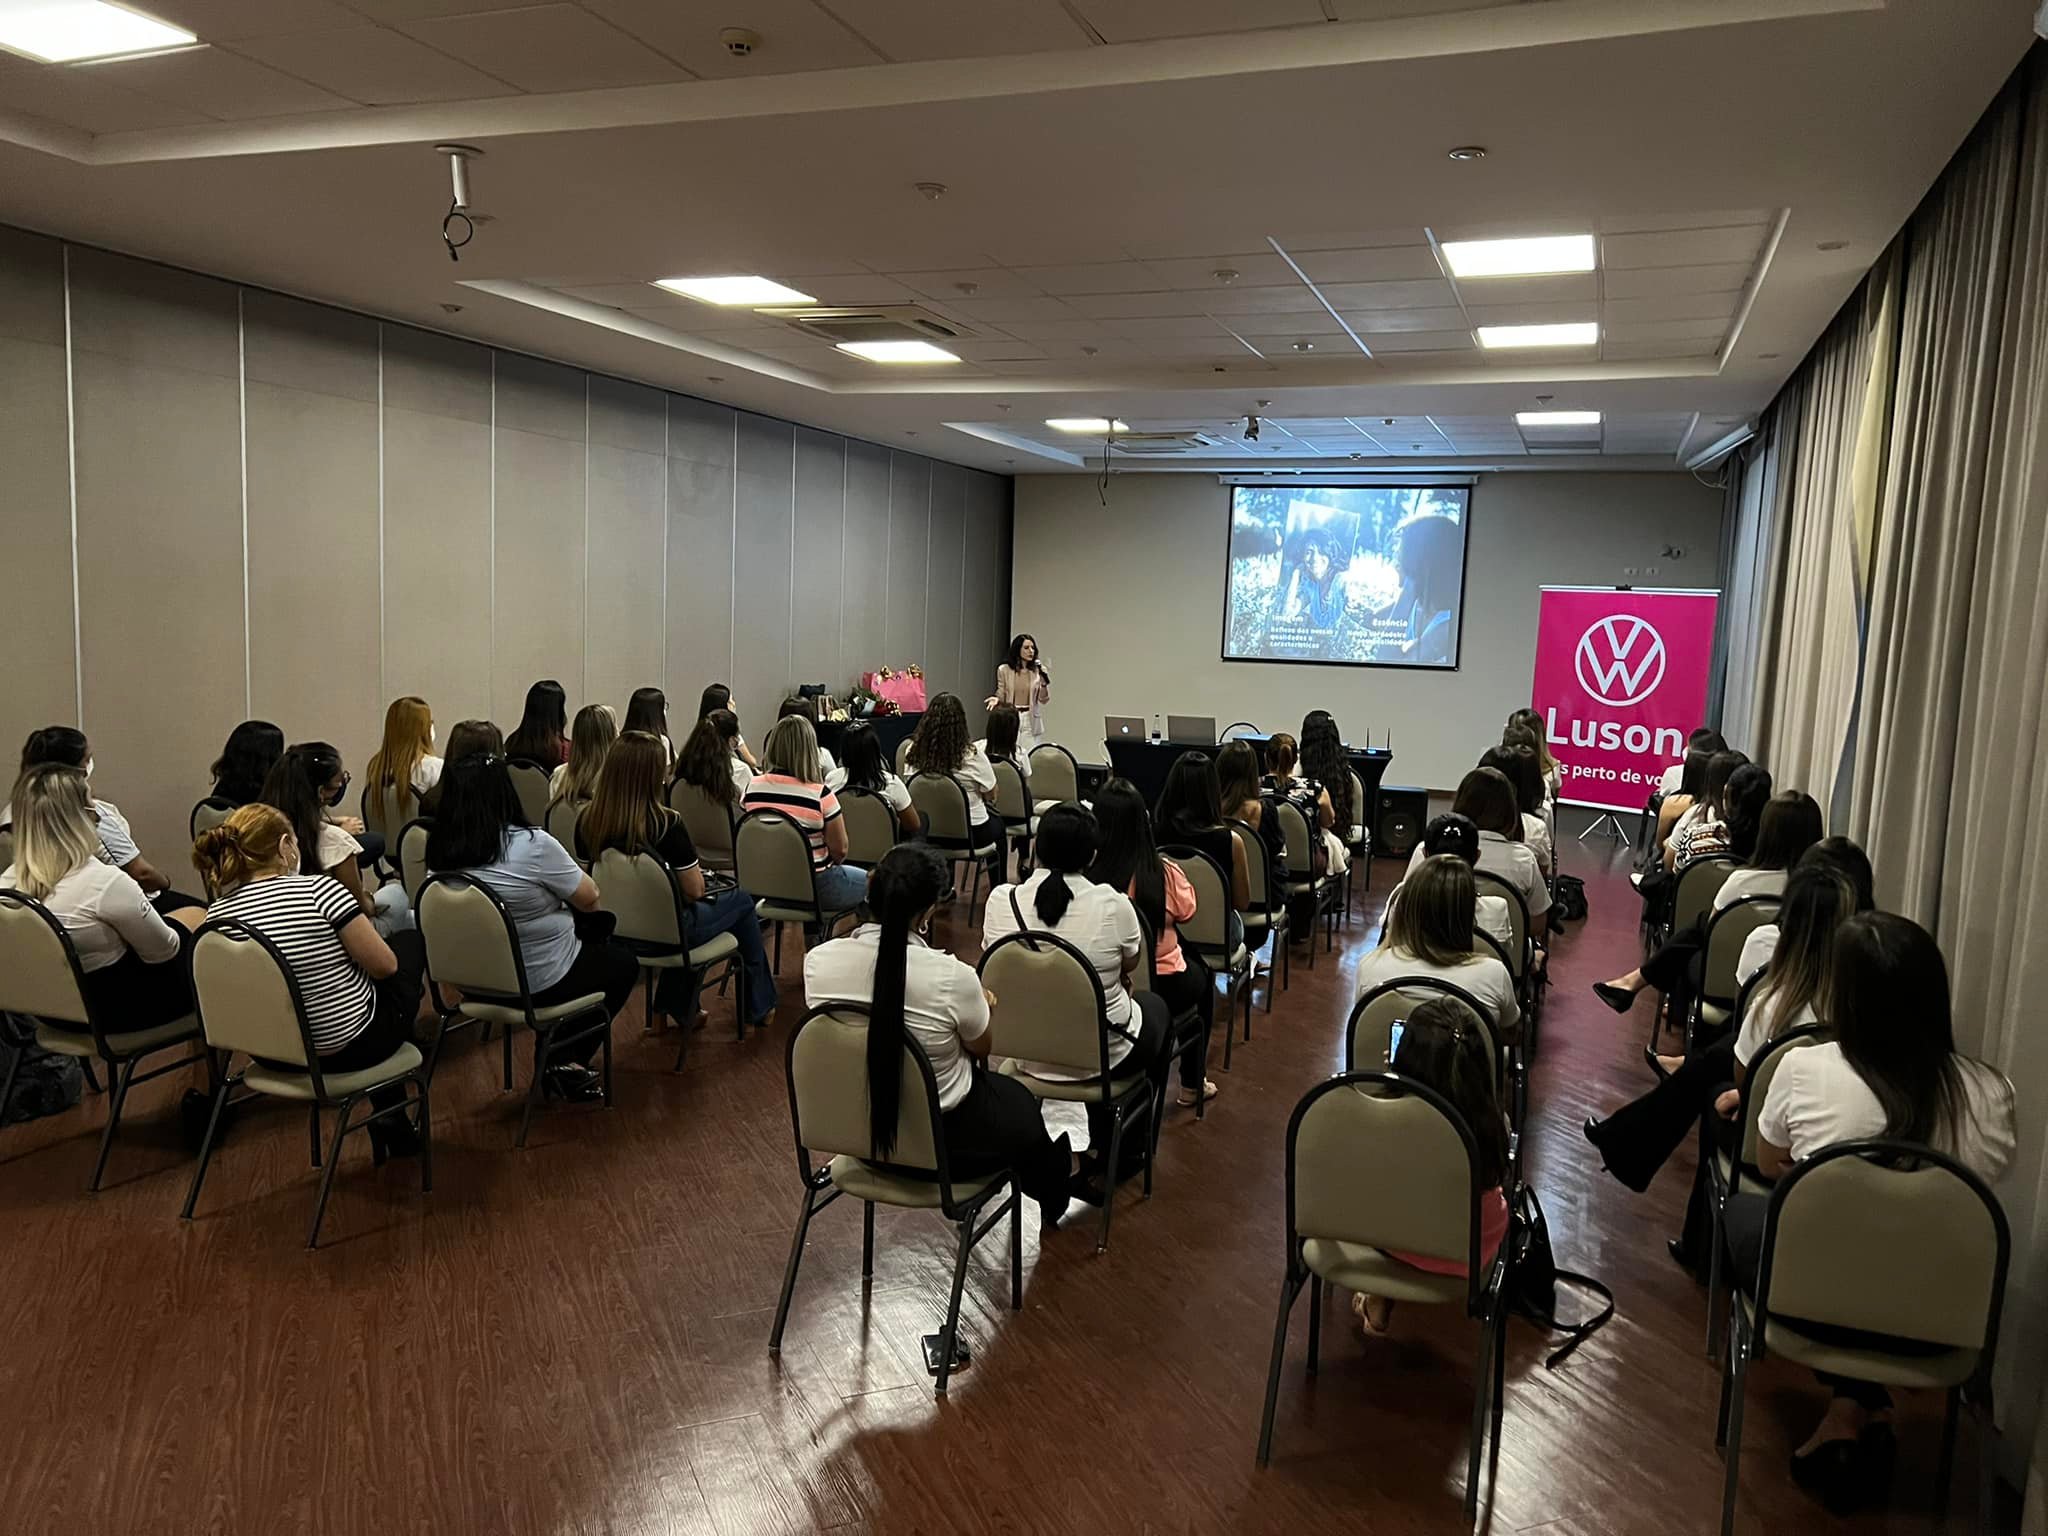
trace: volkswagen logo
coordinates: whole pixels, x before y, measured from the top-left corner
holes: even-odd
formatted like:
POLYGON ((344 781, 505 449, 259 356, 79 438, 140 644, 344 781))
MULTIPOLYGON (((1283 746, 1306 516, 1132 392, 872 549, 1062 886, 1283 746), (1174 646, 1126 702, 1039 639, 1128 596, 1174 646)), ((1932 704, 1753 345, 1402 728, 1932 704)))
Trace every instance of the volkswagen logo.
POLYGON ((1636 704, 1654 692, 1661 682, 1666 669, 1666 647, 1663 638, 1649 622, 1635 615, 1611 614, 1589 625, 1576 644, 1575 669, 1578 681, 1588 694, 1612 708, 1636 704))

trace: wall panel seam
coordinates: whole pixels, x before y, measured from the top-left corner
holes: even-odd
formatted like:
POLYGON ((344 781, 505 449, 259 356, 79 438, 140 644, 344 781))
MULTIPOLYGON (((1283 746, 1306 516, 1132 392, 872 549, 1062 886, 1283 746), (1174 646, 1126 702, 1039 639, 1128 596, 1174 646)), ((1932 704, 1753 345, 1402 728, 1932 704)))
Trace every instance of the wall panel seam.
POLYGON ((378 562, 378 699, 381 706, 389 700, 388 671, 386 660, 387 639, 385 463, 385 383, 384 324, 381 320, 377 322, 377 540, 378 562))
POLYGON ((246 346, 245 291, 237 285, 239 465, 242 572, 242 612, 244 627, 244 652, 245 718, 253 717, 253 647, 251 605, 246 346))
POLYGON ((73 623, 75 712, 78 729, 84 731, 82 626, 78 508, 76 395, 74 361, 70 244, 60 244, 67 406, 67 478, 68 482, 73 623))
POLYGON ((487 549, 489 612, 488 629, 489 651, 486 678, 486 718, 496 716, 495 681, 497 661, 496 638, 496 475, 497 391, 496 349, 490 351, 490 390, 488 458, 489 463, 487 549))
POLYGON ((840 439, 842 456, 841 536, 841 555, 838 564, 839 589, 838 634, 835 652, 834 679, 845 670, 844 630, 845 570, 850 543, 849 522, 849 473, 850 443, 843 435, 840 439))
POLYGON ((791 504, 790 523, 791 539, 788 584, 789 601, 786 623, 786 665, 790 673, 785 683, 792 685, 799 681, 796 675, 796 588, 795 575, 797 552, 797 474, 798 430, 792 422, 791 427, 791 504))
POLYGON ((660 685, 666 694, 670 686, 669 669, 669 643, 670 517, 670 495, 672 439, 671 426, 671 395, 663 390, 664 414, 664 447, 662 459, 663 501, 662 533, 661 635, 661 651, 658 665, 660 685))
POLYGON ((583 560, 582 600, 583 606, 583 671, 580 695, 586 703, 590 701, 589 666, 590 632, 589 578, 590 574, 589 546, 590 536, 591 424, 591 374, 585 372, 585 413, 583 442, 585 458, 582 554, 583 560))

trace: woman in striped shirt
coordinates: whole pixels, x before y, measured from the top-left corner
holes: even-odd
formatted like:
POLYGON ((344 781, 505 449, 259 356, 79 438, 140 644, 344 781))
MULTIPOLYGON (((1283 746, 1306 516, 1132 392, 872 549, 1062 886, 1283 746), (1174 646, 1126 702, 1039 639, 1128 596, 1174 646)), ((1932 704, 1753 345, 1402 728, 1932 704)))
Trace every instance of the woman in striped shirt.
MULTIPOLYGON (((209 922, 230 919, 267 938, 283 956, 303 1000, 309 1032, 323 1073, 358 1071, 377 1065, 411 1039, 423 992, 424 951, 418 932, 409 929, 381 936, 353 892, 325 874, 301 872, 301 849, 291 819, 275 808, 258 802, 235 810, 222 825, 202 832, 194 842, 193 861, 214 899, 207 913, 209 922)), ((412 1155, 419 1150, 415 1128, 405 1116, 370 1121, 373 1156, 412 1155)), ((382 1110, 405 1102, 403 1084, 394 1084, 370 1092, 372 1105, 382 1110)))
MULTIPOLYGON (((780 718, 765 738, 762 770, 748 782, 741 804, 742 814, 767 809, 790 816, 804 833, 810 848, 817 901, 825 913, 853 910, 862 900, 867 888, 868 872, 844 863, 849 843, 836 794, 824 782, 813 726, 801 715, 780 718)), ((815 924, 805 924, 806 944, 816 942, 820 936, 815 924)))

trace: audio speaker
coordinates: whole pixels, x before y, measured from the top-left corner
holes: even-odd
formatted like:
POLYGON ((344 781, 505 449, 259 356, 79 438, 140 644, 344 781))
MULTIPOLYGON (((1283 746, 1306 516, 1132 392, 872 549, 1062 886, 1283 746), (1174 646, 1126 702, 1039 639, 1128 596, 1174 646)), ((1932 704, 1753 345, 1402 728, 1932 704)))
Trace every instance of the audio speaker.
POLYGON ((1428 816, 1428 790, 1416 787, 1383 785, 1379 788, 1374 836, 1374 851, 1386 857, 1406 860, 1421 841, 1428 816))

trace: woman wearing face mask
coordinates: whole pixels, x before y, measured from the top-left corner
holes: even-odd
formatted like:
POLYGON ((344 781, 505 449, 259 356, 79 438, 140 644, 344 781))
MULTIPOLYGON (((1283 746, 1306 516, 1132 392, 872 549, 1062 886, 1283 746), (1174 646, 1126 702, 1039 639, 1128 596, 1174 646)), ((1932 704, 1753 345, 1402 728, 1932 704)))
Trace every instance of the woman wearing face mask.
POLYGON ((265 783, 262 802, 283 813, 292 826, 304 874, 326 874, 347 888, 384 938, 413 926, 411 910, 402 885, 394 883, 366 890, 359 858, 363 848, 356 838, 328 819, 326 813, 344 799, 351 779, 334 747, 325 742, 310 742, 289 747, 265 783))
POLYGON ((438 784, 444 759, 433 755, 437 735, 429 706, 418 696, 404 696, 393 701, 387 710, 381 744, 366 765, 366 786, 373 802, 396 789, 402 817, 417 816, 420 799, 438 784))

